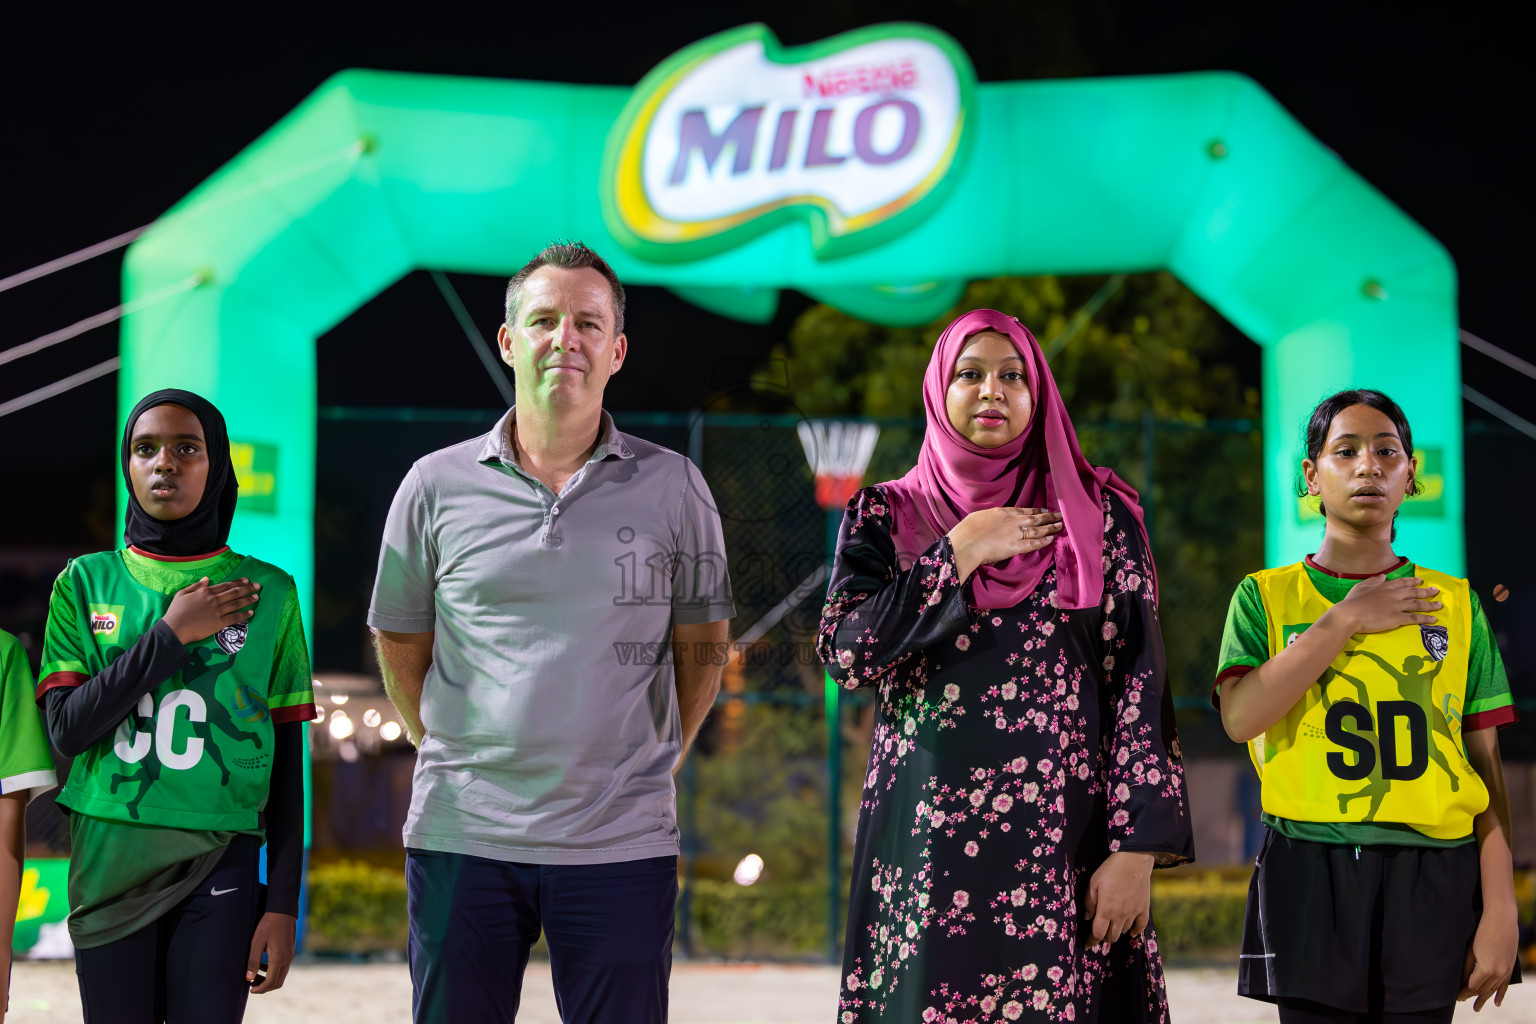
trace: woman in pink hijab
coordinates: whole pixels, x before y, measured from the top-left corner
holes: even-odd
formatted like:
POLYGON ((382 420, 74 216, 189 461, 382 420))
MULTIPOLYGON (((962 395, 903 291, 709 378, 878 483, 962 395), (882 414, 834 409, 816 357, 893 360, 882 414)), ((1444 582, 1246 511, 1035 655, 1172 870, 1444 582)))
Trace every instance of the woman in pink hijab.
POLYGON ((1151 870, 1192 860, 1193 845, 1156 610, 1156 577, 1136 493, 1113 473, 1087 463, 1038 342, 1014 317, 979 309, 952 322, 937 343, 922 386, 928 426, 917 466, 905 477, 858 491, 845 513, 817 650, 839 684, 878 688, 878 708, 855 851, 838 1022, 1065 1021, 1117 1024, 1168 1020, 1162 970, 1149 910, 1151 870))

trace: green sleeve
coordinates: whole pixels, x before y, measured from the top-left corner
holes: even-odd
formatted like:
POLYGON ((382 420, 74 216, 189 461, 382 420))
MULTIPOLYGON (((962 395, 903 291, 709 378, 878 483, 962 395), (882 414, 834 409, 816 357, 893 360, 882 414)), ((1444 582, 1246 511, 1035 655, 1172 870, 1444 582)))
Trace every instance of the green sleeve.
POLYGON ((1231 670, 1256 668, 1269 659, 1268 625, 1267 618, 1256 580, 1252 576, 1243 578, 1231 599, 1222 638, 1217 670, 1217 679, 1233 674, 1231 670))
POLYGON ((34 681, 22 645, 10 634, 0 629, 0 794, 28 791, 35 795, 56 785, 55 768, 34 699, 34 681))
POLYGON ((73 681, 79 683, 89 674, 86 665, 86 654, 81 648, 78 612, 73 596, 71 582, 66 569, 55 581, 50 599, 47 623, 45 630, 40 676, 44 687, 49 685, 51 676, 68 673, 78 674, 81 678, 73 681))
POLYGON ((276 722, 309 720, 315 717, 311 670, 296 587, 290 587, 285 595, 279 628, 279 637, 268 688, 268 703, 276 722))
POLYGON ((1471 593, 1472 615, 1467 684, 1463 712, 1463 728, 1476 728, 1476 723, 1467 719, 1510 707, 1510 711, 1498 715, 1501 725, 1512 719, 1513 700, 1506 674, 1493 632, 1475 592, 1471 593))

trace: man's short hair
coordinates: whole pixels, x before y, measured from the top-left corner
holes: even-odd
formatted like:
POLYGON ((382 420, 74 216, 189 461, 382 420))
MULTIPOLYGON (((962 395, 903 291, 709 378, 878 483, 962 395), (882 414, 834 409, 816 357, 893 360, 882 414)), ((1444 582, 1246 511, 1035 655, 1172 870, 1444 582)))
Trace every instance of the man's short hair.
POLYGON ((623 334, 625 315, 625 292, 617 276, 606 261, 579 240, 570 242, 556 242, 546 247, 511 277, 507 287, 505 303, 505 322, 509 327, 514 326, 514 317, 519 307, 524 283, 535 271, 545 266, 553 266, 565 269, 594 269, 606 279, 610 286, 615 323, 613 335, 623 334))

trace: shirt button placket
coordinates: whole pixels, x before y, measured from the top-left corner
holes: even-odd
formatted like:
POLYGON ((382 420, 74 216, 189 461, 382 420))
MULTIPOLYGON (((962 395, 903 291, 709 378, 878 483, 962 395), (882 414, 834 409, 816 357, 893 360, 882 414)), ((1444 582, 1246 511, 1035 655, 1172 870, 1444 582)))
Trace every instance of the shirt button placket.
POLYGON ((561 537, 556 518, 561 510, 556 502, 554 505, 545 505, 544 531, 542 546, 551 549, 561 547, 561 537))

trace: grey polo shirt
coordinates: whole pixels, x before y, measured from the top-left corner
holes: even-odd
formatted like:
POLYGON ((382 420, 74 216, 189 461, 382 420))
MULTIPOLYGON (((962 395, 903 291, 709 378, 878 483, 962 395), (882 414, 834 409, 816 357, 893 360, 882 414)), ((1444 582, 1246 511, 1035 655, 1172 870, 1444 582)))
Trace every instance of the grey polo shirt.
POLYGON ((432 662, 424 683, 420 712, 426 733, 419 749, 404 837, 406 847, 541 864, 603 863, 678 854, 678 833, 672 772, 682 745, 671 655, 671 626, 724 620, 734 615, 719 518, 698 469, 676 452, 618 432, 605 411, 598 448, 558 496, 518 466, 509 438, 510 410, 487 435, 430 454, 414 464, 397 492, 388 517, 368 622, 376 628, 401 632, 435 631, 432 662))

